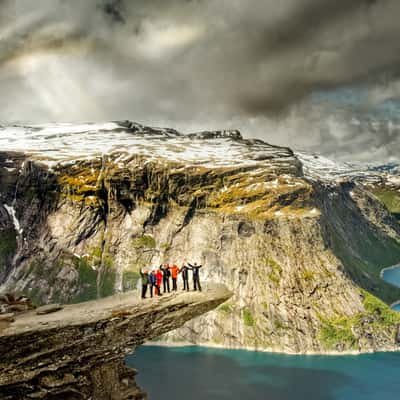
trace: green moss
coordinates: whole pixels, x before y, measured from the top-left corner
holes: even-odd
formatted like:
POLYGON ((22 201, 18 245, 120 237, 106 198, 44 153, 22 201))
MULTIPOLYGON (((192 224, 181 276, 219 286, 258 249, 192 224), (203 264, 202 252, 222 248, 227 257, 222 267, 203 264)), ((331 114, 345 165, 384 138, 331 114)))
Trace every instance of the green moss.
POLYGON ((96 258, 101 259, 103 250, 102 249, 101 247, 96 247, 92 249, 91 255, 96 258))
POLYGON ((160 245, 160 249, 164 251, 164 252, 168 252, 171 248, 171 245, 168 243, 164 243, 160 245))
POLYGON ((143 235, 139 237, 138 237, 133 240, 133 247, 138 248, 143 248, 154 249, 156 246, 156 242, 154 238, 152 236, 148 235, 143 235))
POLYGON ((134 290, 136 287, 137 283, 140 278, 140 274, 136 271, 124 271, 123 274, 122 281, 123 285, 123 289, 124 291, 129 290, 134 290))
POLYGON ((357 314, 351 317, 341 317, 329 319, 323 318, 320 314, 318 316, 322 323, 322 327, 319 334, 320 342, 328 349, 335 349, 338 345, 342 345, 347 349, 353 349, 357 347, 357 339, 353 332, 362 329, 363 321, 368 321, 368 327, 372 329, 375 333, 390 332, 394 333, 396 327, 400 322, 400 314, 392 309, 382 301, 377 298, 370 293, 361 289, 360 292, 363 297, 363 303, 365 311, 357 314))
POLYGON ((222 312, 226 314, 231 314, 233 312, 233 308, 232 304, 228 303, 225 303, 220 306, 219 306, 217 310, 222 312))
POLYGON ((374 316, 377 324, 376 328, 389 328, 400 322, 400 313, 393 310, 386 304, 382 301, 365 290, 361 290, 363 297, 363 303, 366 311, 368 315, 374 316))
POLYGON ((73 302, 79 302, 91 300, 97 298, 97 270, 94 270, 89 264, 86 258, 82 257, 83 258, 75 259, 74 261, 79 274, 79 282, 78 280, 79 288, 79 293, 73 300, 73 302))
POLYGON ((395 214, 400 215, 400 193, 396 190, 375 190, 374 193, 377 198, 382 202, 391 213, 395 214))
POLYGON ((255 321, 251 312, 248 308, 245 308, 243 311, 243 321, 245 326, 252 327, 255 325, 255 321))
POLYGON ((356 323, 357 319, 355 318, 347 318, 339 318, 328 320, 323 320, 323 325, 320 331, 319 338, 325 347, 329 349, 335 349, 338 344, 344 345, 347 349, 351 349, 355 348, 357 340, 353 333, 352 329, 356 323))
POLYGON ((40 288, 36 287, 32 288, 28 288, 24 293, 27 297, 28 296, 34 306, 38 307, 44 304, 43 299, 43 295, 41 292, 40 288))
POLYGON ((301 275, 304 280, 309 281, 313 280, 315 276, 315 272, 310 270, 305 270, 303 271, 302 271, 301 275))
POLYGON ((274 322, 274 326, 276 330, 278 330, 285 329, 285 325, 283 324, 281 320, 277 319, 275 319, 274 322))
POLYGON ((270 272, 266 273, 269 280, 275 283, 275 285, 278 285, 280 281, 282 272, 283 271, 281 266, 274 260, 270 258, 266 258, 265 261, 266 267, 269 267, 270 271, 270 272))
POLYGON ((51 302, 57 302, 64 303, 68 300, 63 293, 68 292, 68 291, 65 287, 65 282, 62 282, 63 286, 60 285, 58 275, 64 264, 64 259, 61 258, 53 264, 48 265, 40 259, 34 260, 24 268, 22 279, 25 280, 30 280, 35 286, 24 289, 23 293, 33 300, 36 305, 42 305, 45 299, 46 301, 49 294, 46 287, 51 287, 51 296, 48 300, 51 302), (43 287, 37 282, 46 281, 47 285, 43 287))
POLYGON ((15 253, 17 248, 17 244, 16 235, 15 231, 10 229, 11 230, 5 230, 0 232, 0 273, 6 265, 11 259, 15 253))
POLYGON ((111 269, 113 267, 114 263, 114 259, 112 255, 108 253, 106 254, 104 254, 102 260, 104 268, 105 266, 107 269, 111 269))
POLYGON ((99 289, 99 296, 102 297, 106 297, 111 295, 114 294, 115 288, 116 274, 114 270, 108 268, 103 272, 101 282, 99 289))

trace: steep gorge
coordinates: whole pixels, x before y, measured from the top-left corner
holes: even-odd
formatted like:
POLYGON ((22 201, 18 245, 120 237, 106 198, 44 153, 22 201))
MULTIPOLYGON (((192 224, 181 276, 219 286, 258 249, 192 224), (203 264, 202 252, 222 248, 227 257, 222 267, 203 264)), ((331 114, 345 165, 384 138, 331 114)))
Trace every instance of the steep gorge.
POLYGON ((38 303, 57 302, 71 303, 105 296, 137 287, 139 268, 170 261, 181 263, 183 259, 196 260, 204 265, 202 280, 225 283, 235 294, 229 301, 205 317, 200 317, 160 339, 165 340, 290 352, 398 350, 400 317, 385 304, 400 299, 400 290, 385 283, 379 277, 380 269, 400 261, 400 228, 396 220, 365 186, 349 181, 324 182, 304 177, 301 163, 291 150, 268 145, 264 142, 243 140, 237 133, 209 132, 192 135, 189 146, 198 146, 196 152, 208 147, 215 158, 195 163, 184 152, 187 145, 176 132, 165 134, 161 143, 156 140, 160 132, 148 129, 143 135, 146 142, 126 150, 48 163, 45 157, 8 151, 0 154, 0 279, 3 289, 26 293, 38 303), (158 155, 167 148, 179 155, 175 158, 158 155), (226 155, 230 150, 239 151, 236 162, 226 155))

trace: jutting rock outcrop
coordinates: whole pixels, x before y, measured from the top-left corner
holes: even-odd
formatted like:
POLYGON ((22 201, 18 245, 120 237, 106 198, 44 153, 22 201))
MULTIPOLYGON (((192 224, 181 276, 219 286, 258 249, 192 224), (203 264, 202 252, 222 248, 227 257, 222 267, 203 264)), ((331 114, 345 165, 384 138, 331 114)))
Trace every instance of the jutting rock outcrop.
POLYGON ((102 400, 143 399, 147 397, 137 386, 134 379, 135 371, 125 366, 124 361, 125 355, 144 342, 182 325, 187 321, 212 309, 228 299, 232 294, 222 285, 208 284, 203 292, 171 294, 155 299, 141 300, 132 292, 116 295, 100 300, 65 306, 59 311, 41 315, 34 311, 18 314, 13 321, 0 327, 0 398, 4 400, 35 399, 63 399, 67 400, 90 399, 102 400))
POLYGON ((138 282, 140 268, 168 262, 196 261, 204 265, 201 280, 224 283, 235 294, 230 300, 204 318, 200 317, 161 339, 230 347, 251 348, 297 353, 399 350, 397 333, 400 317, 387 306, 400 298, 400 289, 383 282, 380 277, 381 269, 400 261, 400 227, 394 213, 388 208, 382 182, 392 182, 383 175, 366 173, 346 176, 345 170, 329 175, 333 168, 314 156, 297 155, 290 149, 270 145, 260 140, 246 140, 236 131, 203 132, 185 135, 170 129, 151 128, 129 122, 74 126, 62 125, 12 128, 13 140, 0 140, 0 279, 3 290, 26 294, 38 304, 51 302, 72 303, 106 296, 135 288, 138 282))

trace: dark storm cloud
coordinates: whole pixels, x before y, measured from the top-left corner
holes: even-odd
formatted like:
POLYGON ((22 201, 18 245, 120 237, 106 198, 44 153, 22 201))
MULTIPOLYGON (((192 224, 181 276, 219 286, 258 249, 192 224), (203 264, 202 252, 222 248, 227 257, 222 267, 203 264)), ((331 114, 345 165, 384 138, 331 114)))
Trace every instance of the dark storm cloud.
POLYGON ((1 0, 0 5, 0 88, 8 94, 0 98, 0 119, 4 121, 60 121, 101 120, 131 118, 147 123, 170 125, 187 130, 218 127, 240 127, 249 135, 262 137, 283 144, 309 147, 325 143, 323 148, 326 153, 338 151, 342 154, 353 146, 384 146, 394 140, 397 125, 382 114, 374 117, 382 120, 382 135, 364 123, 362 128, 351 123, 351 112, 369 119, 373 109, 383 102, 400 97, 400 26, 398 19, 400 4, 399 0, 185 0, 1 0), (360 104, 354 104, 345 113, 332 112, 329 106, 318 107, 308 99, 317 91, 334 91, 347 86, 355 88, 360 86, 367 91, 360 104), (341 142, 349 143, 344 149, 341 142), (335 129, 340 126, 342 135, 335 129))

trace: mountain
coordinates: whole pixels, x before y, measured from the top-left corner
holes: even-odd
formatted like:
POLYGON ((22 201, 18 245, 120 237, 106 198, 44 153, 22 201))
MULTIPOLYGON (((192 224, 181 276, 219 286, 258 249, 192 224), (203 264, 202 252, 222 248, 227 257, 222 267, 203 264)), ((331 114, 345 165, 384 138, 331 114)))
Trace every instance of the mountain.
POLYGON ((396 220, 399 178, 387 172, 334 163, 322 157, 268 144, 260 140, 244 139, 238 131, 208 131, 184 135, 172 129, 148 127, 128 121, 99 124, 70 125, 66 124, 0 127, 0 279, 2 290, 23 292, 38 303, 59 302, 77 302, 136 288, 139 268, 166 262, 198 261, 202 264, 202 280, 225 283, 234 293, 233 298, 214 311, 161 338, 170 341, 181 341, 235 348, 250 348, 297 353, 311 352, 392 350, 399 349, 399 333, 400 317, 387 306, 400 298, 400 290, 381 281, 380 269, 400 262, 400 227, 396 220))

